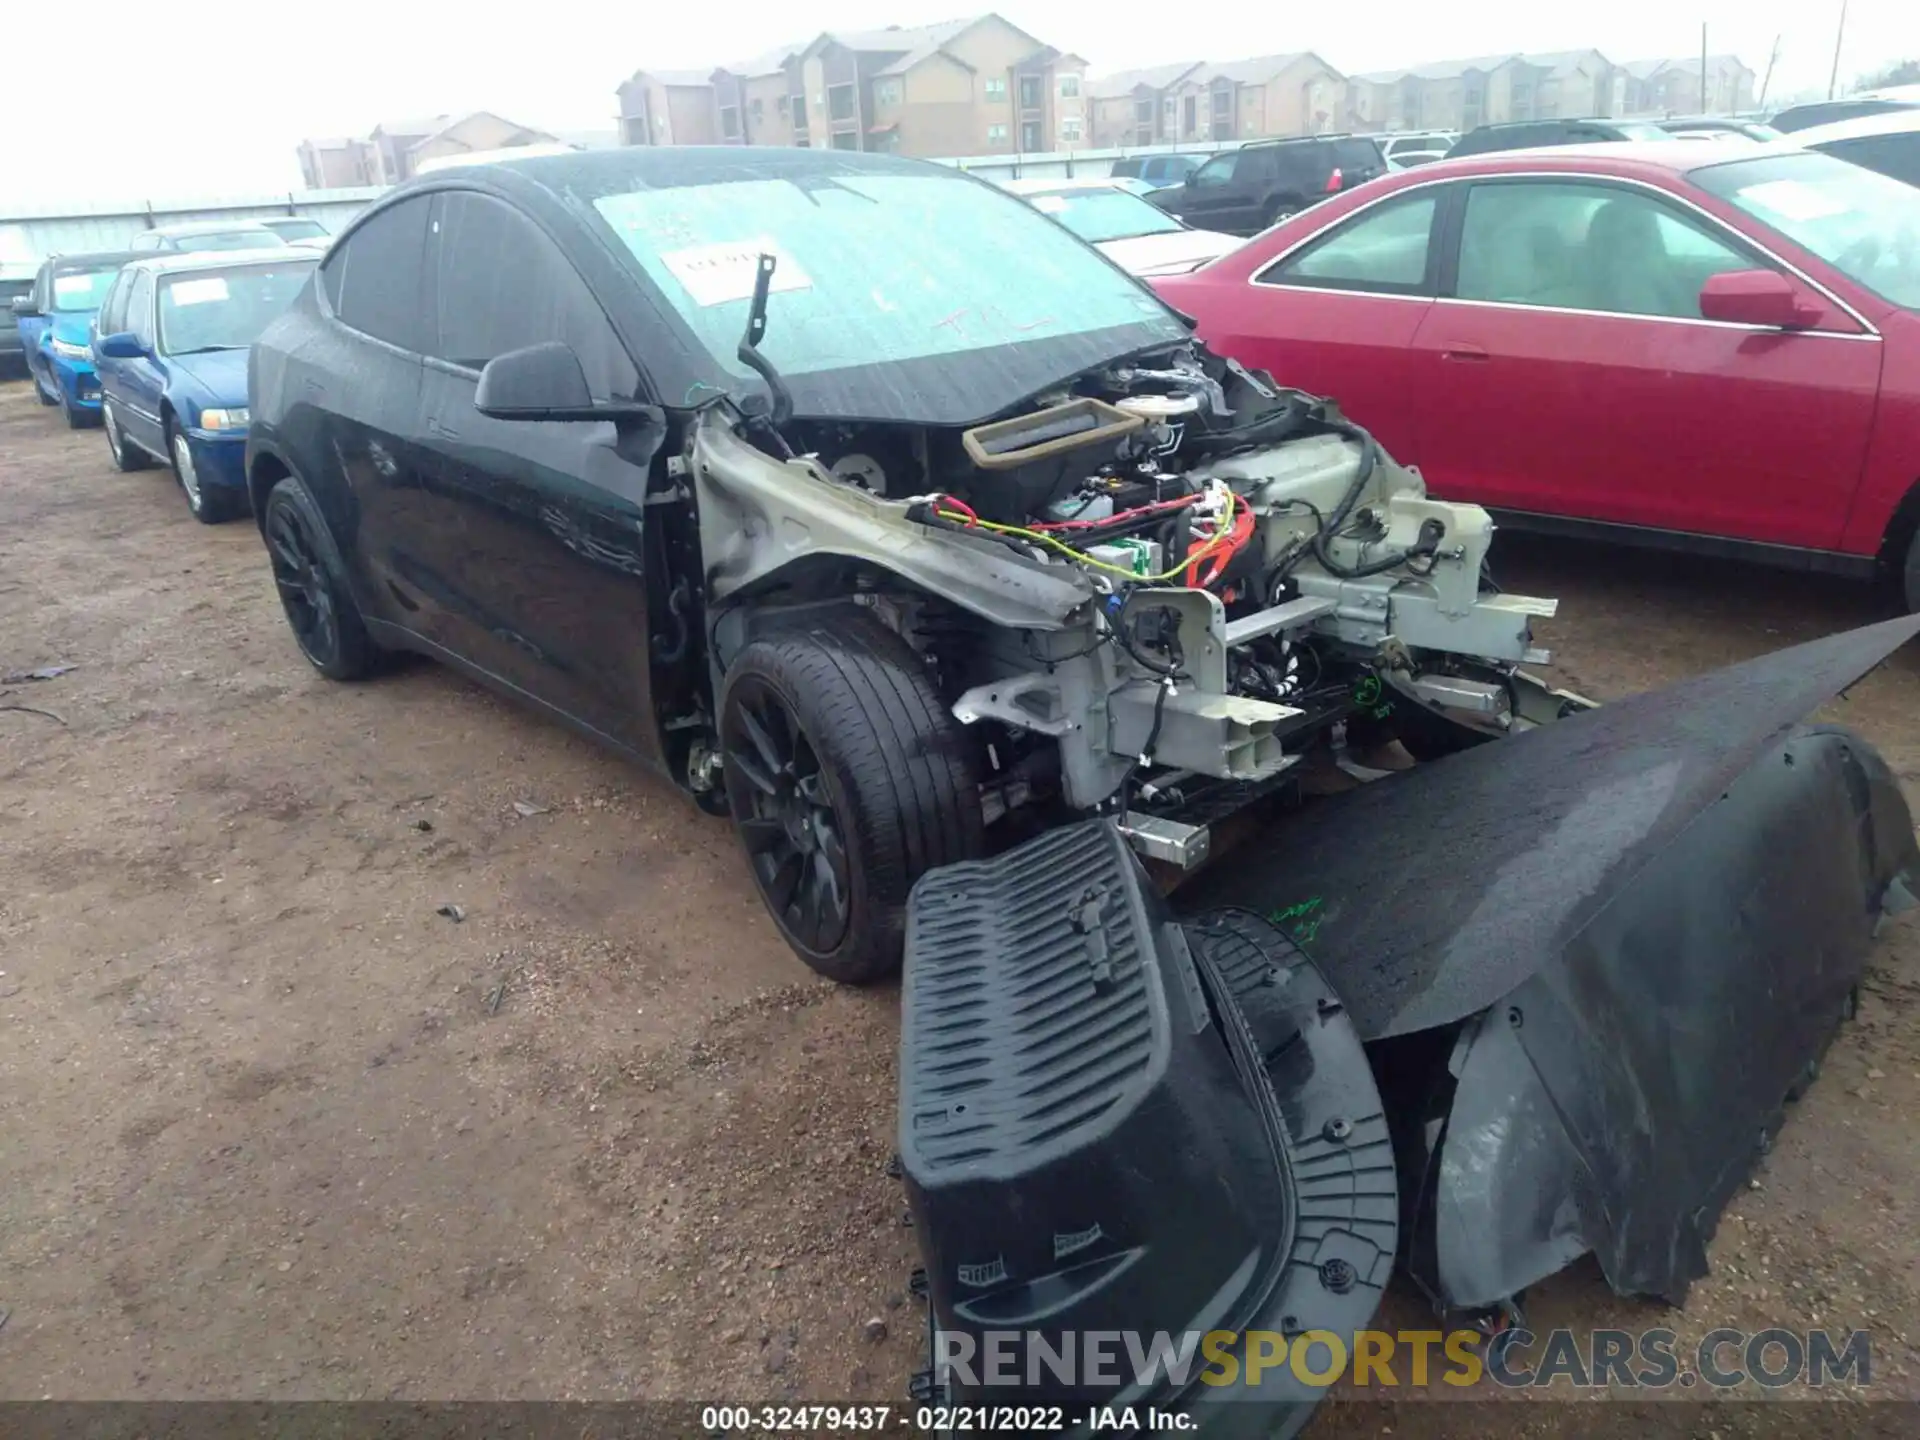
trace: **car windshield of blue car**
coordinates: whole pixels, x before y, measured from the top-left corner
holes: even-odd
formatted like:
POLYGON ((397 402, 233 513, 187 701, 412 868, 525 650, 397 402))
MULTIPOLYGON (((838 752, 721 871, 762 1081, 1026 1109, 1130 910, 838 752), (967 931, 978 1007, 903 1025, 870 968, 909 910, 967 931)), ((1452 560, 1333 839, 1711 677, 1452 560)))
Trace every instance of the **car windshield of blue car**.
POLYGON ((1825 154, 1790 152, 1697 168, 1687 178, 1812 253, 1854 281, 1895 305, 1920 310, 1920 189, 1825 154))
POLYGON ((950 423, 992 412, 1041 387, 1124 355, 1191 338, 1187 326, 1150 292, 1067 231, 999 187, 951 173, 842 172, 797 180, 770 176, 602 195, 592 201, 601 218, 710 358, 715 387, 737 392, 760 384, 737 356, 762 254, 774 257, 764 338, 757 348, 792 387, 797 413, 950 423))
POLYGON ((159 352, 174 356, 248 348, 298 294, 317 264, 317 256, 309 259, 217 270, 198 270, 161 277, 158 295, 159 352))
POLYGON ((52 277, 52 309, 58 313, 90 313, 98 309, 120 268, 118 265, 105 269, 81 272, 57 273, 52 277))

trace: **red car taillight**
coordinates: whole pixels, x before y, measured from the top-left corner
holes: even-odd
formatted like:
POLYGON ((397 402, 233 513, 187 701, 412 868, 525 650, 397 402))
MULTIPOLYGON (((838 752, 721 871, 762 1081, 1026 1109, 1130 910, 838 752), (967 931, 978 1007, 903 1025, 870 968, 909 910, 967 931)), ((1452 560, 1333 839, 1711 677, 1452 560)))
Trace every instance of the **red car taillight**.
POLYGON ((1328 194, 1341 190, 1344 182, 1343 172, 1338 166, 1331 170, 1325 189, 1328 194))

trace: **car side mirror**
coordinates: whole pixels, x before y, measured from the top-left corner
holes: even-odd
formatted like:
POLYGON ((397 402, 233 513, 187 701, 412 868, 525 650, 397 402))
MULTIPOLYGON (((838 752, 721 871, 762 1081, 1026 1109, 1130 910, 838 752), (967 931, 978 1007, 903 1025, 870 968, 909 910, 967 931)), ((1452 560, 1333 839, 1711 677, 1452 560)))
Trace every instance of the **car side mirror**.
POLYGON ((475 396, 475 409, 491 417, 504 420, 582 420, 600 418, 579 358, 566 342, 550 341, 503 353, 488 362, 481 372, 475 396))
POLYGON ((121 331, 101 337, 94 344, 95 353, 102 358, 119 359, 137 359, 145 355, 145 350, 138 338, 131 332, 121 331))
POLYGON ((31 295, 22 295, 11 299, 11 310, 16 319, 41 317, 42 313, 34 304, 31 295))
POLYGON ((1720 322, 1783 329, 1806 329, 1818 320, 1821 310, 1806 301, 1788 278, 1768 268, 1718 273, 1708 278, 1700 290, 1699 305, 1702 318, 1720 322))

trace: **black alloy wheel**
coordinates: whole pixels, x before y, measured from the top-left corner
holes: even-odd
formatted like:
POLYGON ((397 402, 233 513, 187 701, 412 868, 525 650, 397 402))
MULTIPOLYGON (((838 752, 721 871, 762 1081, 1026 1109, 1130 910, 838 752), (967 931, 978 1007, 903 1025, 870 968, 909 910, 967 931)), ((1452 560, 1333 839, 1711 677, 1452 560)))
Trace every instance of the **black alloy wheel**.
POLYGON ((928 871, 984 852, 980 790, 972 746, 940 694, 927 664, 901 637, 861 606, 836 605, 763 622, 762 632, 732 659, 720 699, 718 734, 726 801, 762 899, 789 946, 817 973, 843 983, 866 983, 898 970, 904 945, 906 904, 912 885, 928 871))
POLYGON ((769 909, 790 938, 810 954, 832 953, 844 941, 851 919, 851 880, 844 825, 836 810, 818 754, 783 697, 762 677, 750 676, 736 687, 723 742, 729 804, 758 886, 769 909))
POLYGON ((268 547, 272 572, 290 627, 303 654, 319 672, 335 680, 359 679, 370 670, 373 649, 358 611, 346 589, 338 556, 312 499, 296 479, 282 479, 269 495, 262 530, 268 547))

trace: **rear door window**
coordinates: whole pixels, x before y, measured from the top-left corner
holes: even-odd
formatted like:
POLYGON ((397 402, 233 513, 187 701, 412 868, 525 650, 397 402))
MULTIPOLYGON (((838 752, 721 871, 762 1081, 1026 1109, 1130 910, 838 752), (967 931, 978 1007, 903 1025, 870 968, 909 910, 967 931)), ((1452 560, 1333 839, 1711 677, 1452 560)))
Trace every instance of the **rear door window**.
POLYGON ((322 288, 338 318, 351 328, 415 354, 424 352, 429 331, 425 292, 425 252, 431 197, 418 195, 382 210, 354 229, 331 254, 323 270, 322 288))
POLYGON ((432 336, 426 353, 474 372, 503 353, 550 341, 563 340, 576 351, 596 399, 631 398, 638 389, 638 372, 587 285, 554 242, 530 220, 503 201, 477 192, 455 191, 440 195, 430 222, 434 300, 432 336))
POLYGON ((1260 187, 1276 176, 1279 168, 1272 147, 1257 147, 1240 151, 1234 164, 1232 179, 1235 185, 1243 187, 1260 187))

